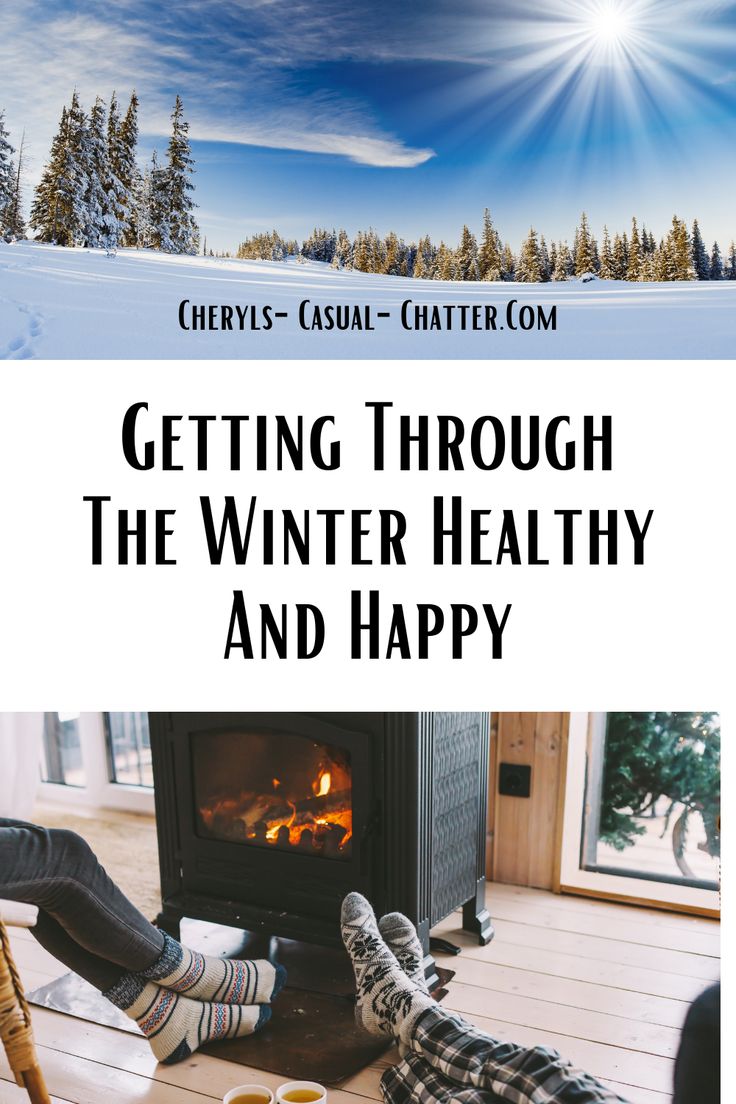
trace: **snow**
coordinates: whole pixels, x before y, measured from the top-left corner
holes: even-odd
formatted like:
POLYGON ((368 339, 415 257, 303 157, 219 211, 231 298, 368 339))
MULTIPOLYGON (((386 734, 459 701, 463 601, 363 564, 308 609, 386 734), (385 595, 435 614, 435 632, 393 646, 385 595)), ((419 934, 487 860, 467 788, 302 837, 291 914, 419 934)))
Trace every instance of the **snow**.
POLYGON ((646 284, 602 281, 532 284, 448 283, 339 271, 320 263, 245 261, 166 255, 148 251, 120 250, 117 255, 24 242, 0 246, 0 358, 102 359, 407 358, 521 359, 534 358, 732 358, 736 334, 736 281, 646 284), (509 300, 541 305, 546 313, 557 304, 557 332, 532 330, 405 331, 400 324, 400 305, 407 298, 420 305, 495 304, 502 325, 509 300), (274 311, 288 311, 287 319, 276 319, 271 331, 185 332, 178 325, 179 302, 185 298, 196 304, 271 305, 274 311), (305 298, 316 304, 370 304, 376 332, 303 331, 298 324, 298 305, 305 298), (377 311, 391 311, 391 318, 376 319, 377 311))

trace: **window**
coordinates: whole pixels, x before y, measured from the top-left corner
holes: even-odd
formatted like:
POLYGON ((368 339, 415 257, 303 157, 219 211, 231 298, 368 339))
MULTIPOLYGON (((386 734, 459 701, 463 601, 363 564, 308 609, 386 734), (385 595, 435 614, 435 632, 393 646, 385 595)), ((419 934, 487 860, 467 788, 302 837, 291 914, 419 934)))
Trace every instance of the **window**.
POLYGON ((697 909, 716 910, 718 906, 720 847, 720 718, 714 712, 611 712, 571 715, 561 868, 562 886, 697 909))
POLYGON ((149 787, 153 787, 153 776, 149 729, 148 724, 148 714, 139 712, 114 712, 104 714, 109 768, 110 782, 122 784, 149 787))
POLYGON ((89 807, 112 808, 143 813, 152 813, 154 808, 152 759, 147 714, 134 712, 100 713, 83 713, 48 713, 44 715, 41 798, 55 802, 71 802, 89 807))
POLYGON ((69 713, 47 712, 44 716, 43 743, 41 773, 43 781, 67 786, 82 787, 86 784, 86 780, 80 738, 79 713, 69 713))

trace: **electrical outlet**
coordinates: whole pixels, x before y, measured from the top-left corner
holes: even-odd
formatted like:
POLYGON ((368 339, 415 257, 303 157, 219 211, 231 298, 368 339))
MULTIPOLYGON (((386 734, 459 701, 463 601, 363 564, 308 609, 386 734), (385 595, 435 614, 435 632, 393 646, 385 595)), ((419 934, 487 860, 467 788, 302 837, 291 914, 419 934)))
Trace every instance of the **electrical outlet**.
POLYGON ((503 795, 530 798, 531 774, 531 765, 526 765, 501 762, 499 766, 498 793, 503 795))

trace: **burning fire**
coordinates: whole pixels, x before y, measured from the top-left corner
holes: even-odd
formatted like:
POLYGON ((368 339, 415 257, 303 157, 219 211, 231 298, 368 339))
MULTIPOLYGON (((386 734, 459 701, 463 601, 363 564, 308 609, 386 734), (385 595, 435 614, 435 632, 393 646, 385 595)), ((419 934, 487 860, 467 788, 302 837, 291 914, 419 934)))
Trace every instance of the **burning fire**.
POLYGON ((199 809, 202 822, 208 832, 218 837, 284 848, 288 847, 324 856, 343 857, 349 854, 352 831, 351 777, 349 768, 331 761, 328 765, 321 765, 311 783, 305 781, 302 788, 272 777, 272 792, 265 794, 245 790, 236 795, 213 799, 199 809))
POLYGON ((330 791, 331 787, 331 773, 328 771, 324 771, 319 774, 316 780, 312 784, 312 788, 315 795, 319 797, 327 795, 330 791))

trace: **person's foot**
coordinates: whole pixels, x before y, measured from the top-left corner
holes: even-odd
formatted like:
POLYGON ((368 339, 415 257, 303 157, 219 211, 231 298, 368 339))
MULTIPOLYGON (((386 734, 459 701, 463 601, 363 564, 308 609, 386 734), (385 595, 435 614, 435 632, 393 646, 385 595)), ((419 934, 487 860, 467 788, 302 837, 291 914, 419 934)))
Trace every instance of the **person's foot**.
POLYGON ((240 960, 207 956, 183 946, 164 932, 164 948, 159 958, 147 969, 141 972, 140 976, 165 988, 196 1000, 229 1004, 252 1005, 269 1003, 282 989, 286 979, 286 971, 283 966, 273 964, 267 960, 240 960))
POLYGON ((168 989, 128 975, 104 995, 137 1022, 140 1029, 146 1037, 157 1060, 164 1064, 174 1064, 185 1059, 207 1042, 251 1035, 265 1025, 271 1017, 270 1005, 247 1005, 214 1003, 196 1000, 181 996, 168 989))
POLYGON ((409 979, 426 992, 429 992, 424 969, 424 951, 414 926, 408 918, 399 912, 391 912, 378 919, 378 927, 381 935, 400 966, 409 979))
POLYGON ((353 965, 357 988, 356 1019, 359 1025, 374 1035, 409 1036, 414 1023, 434 1003, 431 997, 408 978, 381 936, 375 916, 369 902, 358 893, 350 893, 343 902, 341 916, 342 938, 353 965))

